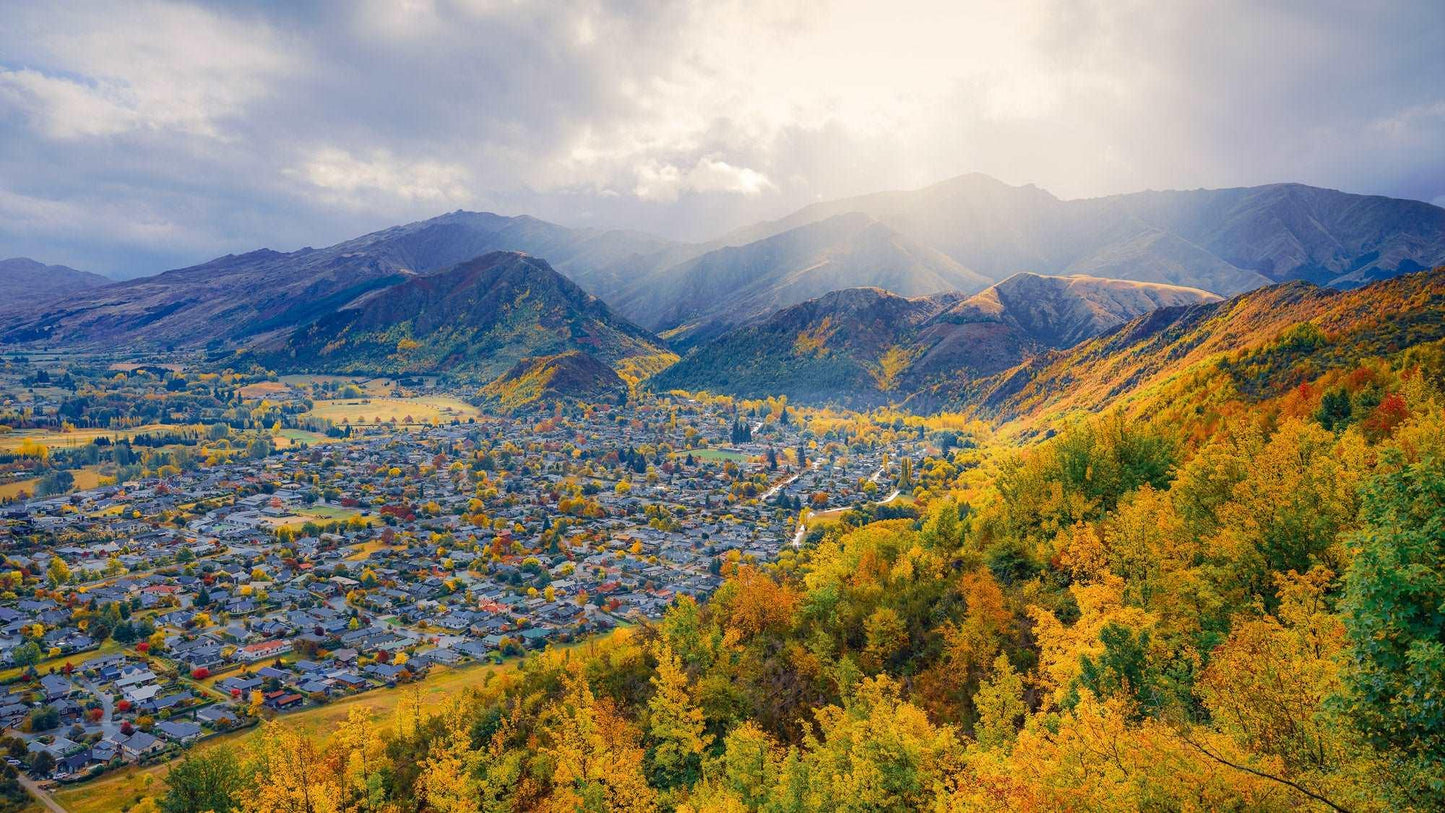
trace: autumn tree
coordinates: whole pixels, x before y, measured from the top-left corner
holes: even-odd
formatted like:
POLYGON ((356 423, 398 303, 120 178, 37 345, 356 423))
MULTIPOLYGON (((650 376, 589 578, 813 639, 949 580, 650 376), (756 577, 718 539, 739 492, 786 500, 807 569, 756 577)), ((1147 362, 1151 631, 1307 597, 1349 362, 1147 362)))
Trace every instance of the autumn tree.
POLYGON ((703 713, 689 696, 688 681, 679 659, 669 646, 660 645, 656 652, 657 667, 651 680, 654 692, 647 705, 648 711, 646 738, 648 776, 653 786, 664 789, 689 786, 699 777, 703 752, 711 743, 712 737, 704 733, 703 713))

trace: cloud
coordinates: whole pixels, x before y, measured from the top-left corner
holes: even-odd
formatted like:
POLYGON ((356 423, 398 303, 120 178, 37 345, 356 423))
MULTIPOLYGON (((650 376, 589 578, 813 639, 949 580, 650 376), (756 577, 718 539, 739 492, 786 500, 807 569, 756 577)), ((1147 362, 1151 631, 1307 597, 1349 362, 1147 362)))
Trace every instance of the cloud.
POLYGON ((0 2, 0 188, 14 199, 60 202, 98 227, 58 244, 0 221, 0 254, 21 249, 52 262, 114 256, 110 270, 140 272, 261 246, 319 245, 459 206, 532 214, 570 224, 631 227, 683 238, 702 238, 821 199, 924 184, 979 170, 1011 183, 1035 183, 1063 197, 1289 180, 1431 201, 1445 196, 1445 51, 1445 16, 1433 3, 1335 4, 1198 0, 1147 6, 1086 0, 898 0, 884 5, 866 0, 365 0, 308 4, 232 4, 173 1, 13 3, 0 2), (178 232, 139 250, 121 220, 137 212, 178 232))
POLYGON ((468 186, 469 172, 462 166, 433 161, 408 161, 399 159, 384 150, 374 151, 369 158, 356 158, 346 151, 334 148, 324 148, 314 153, 301 167, 284 170, 284 174, 303 182, 320 193, 321 199, 334 204, 362 205, 367 196, 377 194, 409 202, 424 202, 445 205, 468 200, 471 196, 468 186))
POLYGON ((691 169, 682 169, 674 165, 650 163, 639 168, 634 193, 641 200, 670 202, 676 200, 682 191, 705 193, 713 192, 732 193, 753 197, 777 187, 766 176, 752 169, 734 166, 724 161, 703 157, 691 169))

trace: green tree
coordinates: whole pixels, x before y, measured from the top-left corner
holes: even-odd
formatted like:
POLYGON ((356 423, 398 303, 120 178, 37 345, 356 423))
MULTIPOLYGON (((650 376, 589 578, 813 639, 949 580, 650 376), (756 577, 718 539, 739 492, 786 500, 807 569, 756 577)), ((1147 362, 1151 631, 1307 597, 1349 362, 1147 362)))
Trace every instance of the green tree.
POLYGON ((1445 460, 1433 457, 1378 476, 1368 487, 1362 513, 1363 526, 1353 539, 1356 552, 1346 574, 1345 624, 1351 647, 1351 668, 1346 670, 1346 681, 1352 691, 1354 715, 1364 733, 1379 746, 1405 753, 1424 766, 1433 766, 1437 781, 1445 782, 1445 695, 1445 567, 1445 460))
POLYGON ((166 776, 167 791, 160 801, 160 809, 166 813, 226 813, 239 809, 238 796, 248 783, 244 768, 230 748, 215 748, 202 751, 191 751, 181 760, 173 765, 166 776))

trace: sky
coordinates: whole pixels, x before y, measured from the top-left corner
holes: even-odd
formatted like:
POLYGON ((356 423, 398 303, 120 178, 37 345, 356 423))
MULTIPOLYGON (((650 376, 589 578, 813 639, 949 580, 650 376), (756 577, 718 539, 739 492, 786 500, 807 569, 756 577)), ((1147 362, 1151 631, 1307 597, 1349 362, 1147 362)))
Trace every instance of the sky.
POLYGON ((702 239, 821 200, 887 189, 915 188, 970 171, 1076 198, 1153 189, 1224 187, 1286 181, 1445 203, 1445 2, 1025 0, 805 0, 772 2, 611 0, 371 0, 330 3, 0 1, 0 255, 21 255, 123 277, 159 272, 235 251, 326 245, 373 230, 461 208, 533 215, 571 226, 636 229, 676 239, 702 239))

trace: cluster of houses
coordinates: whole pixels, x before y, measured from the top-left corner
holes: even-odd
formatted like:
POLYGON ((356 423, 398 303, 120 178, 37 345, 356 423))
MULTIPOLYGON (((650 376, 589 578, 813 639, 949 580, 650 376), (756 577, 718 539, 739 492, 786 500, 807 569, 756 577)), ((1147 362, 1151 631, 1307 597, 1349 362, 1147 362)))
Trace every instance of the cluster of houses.
POLYGON ((192 472, 29 501, 0 510, 5 570, 21 574, 12 601, 0 600, 0 666, 19 672, 0 717, 11 733, 55 758, 57 776, 76 775, 95 766, 142 760, 252 719, 264 709, 280 713, 419 678, 435 667, 493 660, 662 614, 678 595, 707 596, 721 584, 727 561, 773 559, 789 541, 796 512, 775 496, 828 494, 836 506, 875 498, 887 463, 909 449, 848 449, 812 441, 810 466, 792 470, 786 451, 811 441, 796 424, 760 423, 745 444, 730 443, 735 416, 723 407, 682 400, 627 414, 619 407, 574 415, 495 416, 477 422, 378 432, 233 460, 192 472), (39 732, 27 723, 38 709, 58 709, 58 725, 39 732))

